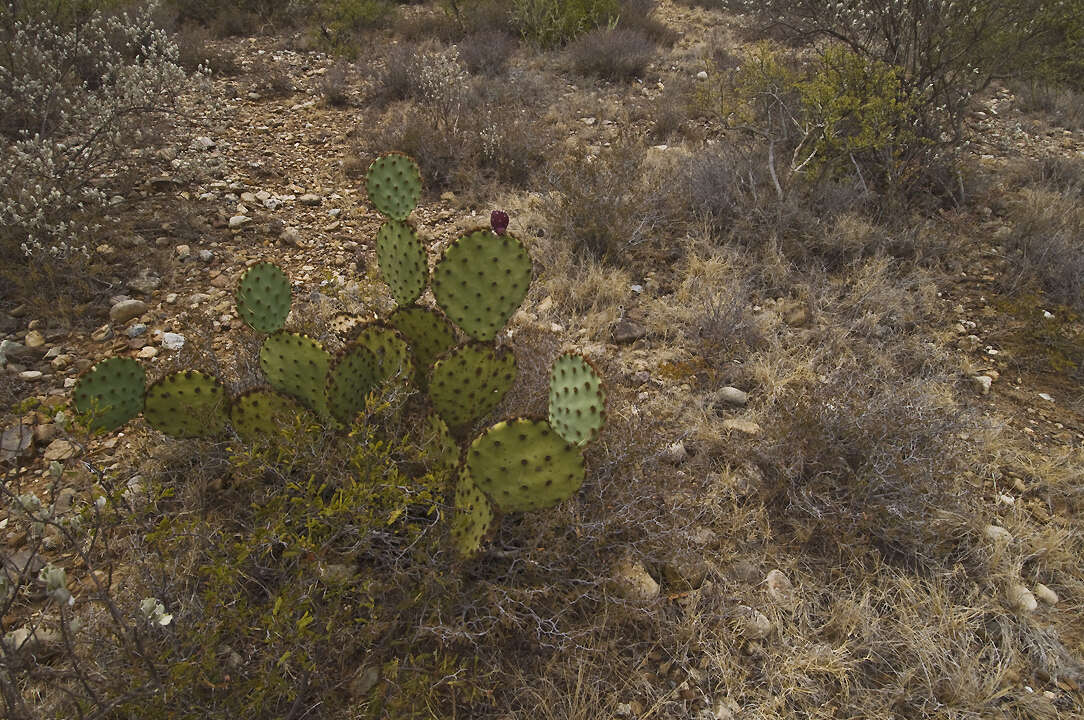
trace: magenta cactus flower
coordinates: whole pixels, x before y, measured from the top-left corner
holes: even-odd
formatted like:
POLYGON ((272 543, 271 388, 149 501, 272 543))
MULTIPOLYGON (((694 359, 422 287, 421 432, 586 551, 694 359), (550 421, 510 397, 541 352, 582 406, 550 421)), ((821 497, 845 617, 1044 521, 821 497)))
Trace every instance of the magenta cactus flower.
POLYGON ((499 210, 494 210, 491 214, 491 226, 494 232, 499 235, 504 235, 509 224, 509 217, 506 212, 499 210))

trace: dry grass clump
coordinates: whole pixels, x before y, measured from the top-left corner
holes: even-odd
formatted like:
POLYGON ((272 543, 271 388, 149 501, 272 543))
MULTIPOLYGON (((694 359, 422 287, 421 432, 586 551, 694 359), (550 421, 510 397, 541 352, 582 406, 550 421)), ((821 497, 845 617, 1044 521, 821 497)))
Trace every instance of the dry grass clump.
POLYGON ((1015 87, 1016 105, 1023 113, 1042 114, 1047 121, 1069 130, 1077 130, 1084 129, 1084 94, 1078 90, 1037 82, 1019 84, 1015 87))
POLYGON ((1081 206, 1079 193, 1067 193, 1038 189, 1025 189, 1012 210, 1013 232, 1008 236, 1007 244, 1020 260, 1015 273, 1017 283, 1034 281, 1051 300, 1079 311, 1084 310, 1084 210, 1081 206))
POLYGON ((483 75, 492 78, 503 74, 511 58, 518 48, 519 42, 515 36, 507 32, 487 30, 467 34, 457 45, 461 59, 469 72, 474 75, 483 75))
POLYGON ((337 63, 327 71, 321 83, 321 89, 324 99, 330 106, 340 108, 345 107, 350 103, 349 88, 350 81, 349 74, 349 66, 343 63, 337 63))
POLYGON ((568 46, 568 51, 573 68, 580 74, 591 75, 614 81, 630 81, 643 75, 655 54, 655 48, 650 38, 639 30, 629 29, 619 26, 615 28, 600 28, 580 36, 568 46))

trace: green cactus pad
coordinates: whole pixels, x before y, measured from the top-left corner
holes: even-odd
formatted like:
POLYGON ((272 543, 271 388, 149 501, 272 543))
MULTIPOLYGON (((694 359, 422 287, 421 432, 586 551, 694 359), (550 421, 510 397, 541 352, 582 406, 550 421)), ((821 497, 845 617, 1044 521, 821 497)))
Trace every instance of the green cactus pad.
POLYGON ((224 386, 216 377, 196 371, 181 371, 164 377, 150 386, 145 393, 144 418, 154 429, 175 438, 211 437, 223 431, 229 415, 229 402, 224 386))
POLYGON ((490 502, 473 481, 467 468, 463 467, 456 485, 454 513, 450 528, 453 544, 460 558, 469 558, 479 551, 492 523, 494 515, 490 502))
POLYGON ((260 366, 272 387, 297 398, 321 418, 329 418, 329 413, 325 393, 331 357, 319 342, 305 335, 280 330, 267 337, 260 350, 260 366))
POLYGON ((329 330, 340 339, 345 340, 351 339, 356 333, 359 328, 365 324, 365 320, 359 315, 352 313, 339 313, 332 317, 329 323, 329 330))
POLYGON ((452 321, 474 339, 485 341, 493 340, 525 298, 532 278, 532 261, 527 251, 520 241, 510 234, 499 235, 488 229, 478 229, 454 241, 445 251, 433 272, 432 287, 437 303, 452 321))
POLYGON ((425 390, 427 386, 429 368, 436 358, 455 345, 455 334, 453 326, 441 313, 424 307, 415 305, 398 309, 388 317, 388 324, 398 330, 406 338, 412 352, 416 368, 415 383, 420 389, 425 390))
POLYGON ((454 468, 458 463, 460 454, 459 448, 451 434, 448 426, 442 418, 434 412, 430 412, 423 423, 422 430, 422 445, 424 452, 427 466, 447 470, 454 468))
POLYGON ((549 421, 552 427, 568 442, 582 447, 596 437, 605 420, 605 394, 600 377, 586 358, 578 353, 564 353, 556 359, 550 374, 549 421))
POLYGON ((383 214, 395 220, 404 220, 416 206, 421 196, 422 183, 419 168, 413 159, 401 153, 393 152, 382 155, 371 164, 366 175, 366 189, 371 203, 383 214))
POLYGON ((337 357, 328 375, 326 395, 330 411, 340 422, 349 423, 365 407, 366 397, 375 387, 386 380, 398 376, 405 380, 413 377, 414 369, 407 343, 397 331, 381 324, 373 323, 362 328, 355 339, 349 343, 337 357))
POLYGON ((129 358, 109 358, 98 363, 77 382, 73 395, 73 406, 77 413, 89 416, 88 430, 111 432, 121 427, 140 413, 143 406, 145 387, 145 371, 136 360, 129 358))
POLYGON ((389 220, 378 230, 376 242, 376 252, 381 273, 385 281, 389 285, 393 297, 399 305, 408 305, 416 301, 425 289, 428 279, 428 268, 426 252, 413 227, 406 222, 389 220))
POLYGON ((480 489, 487 494, 496 508, 504 512, 539 510, 554 506, 575 493, 582 484, 585 474, 584 458, 577 448, 567 443, 544 421, 516 419, 493 425, 475 439, 467 450, 465 464, 471 476, 480 489))
POLYGON ((283 270, 273 263, 260 262, 248 268, 241 278, 237 293, 237 310, 243 321, 258 332, 270 333, 282 328, 290 309, 291 299, 291 289, 289 280, 283 270))
POLYGON ((312 416, 292 397, 267 388, 253 388, 236 397, 230 407, 230 423, 244 442, 252 443, 265 439, 272 439, 278 437, 284 428, 292 427, 299 416, 312 416))
POLYGON ((498 405, 515 380, 517 370, 514 354, 506 348, 496 350, 491 346, 476 342, 454 348, 439 358, 434 364, 430 373, 429 394, 434 408, 451 427, 458 427, 477 420, 498 405))

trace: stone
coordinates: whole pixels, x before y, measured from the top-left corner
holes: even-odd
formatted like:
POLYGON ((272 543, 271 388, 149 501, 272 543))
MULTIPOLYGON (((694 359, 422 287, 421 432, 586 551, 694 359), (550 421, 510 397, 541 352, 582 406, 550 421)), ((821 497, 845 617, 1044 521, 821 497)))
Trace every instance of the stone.
POLYGON ((1059 600, 1059 597, 1056 592, 1044 584, 1038 582, 1033 591, 1034 596, 1040 601, 1047 605, 1051 606, 1056 605, 1059 600))
POLYGON ((612 335, 614 342, 620 344, 624 344, 634 342, 646 336, 646 330, 639 324, 627 319, 623 319, 616 324, 613 330, 612 335))
POLYGON ((752 640, 758 640, 763 639, 770 635, 773 629, 772 623, 763 613, 748 606, 738 606, 738 620, 740 629, 746 638, 752 640))
POLYGON ((54 513, 59 516, 68 512, 72 507, 77 493, 75 488, 64 488, 57 494, 57 498, 54 504, 54 513))
POLYGON ((18 374, 19 379, 28 382, 35 382, 42 379, 43 375, 43 371, 33 370, 27 370, 19 373, 18 374))
POLYGON ((731 418, 723 421, 722 425, 725 430, 736 431, 747 435, 754 436, 759 435, 762 431, 761 427, 756 422, 738 418, 731 418))
POLYGON ((25 335, 24 342, 25 346, 32 349, 39 348, 45 345, 46 341, 44 336, 39 330, 31 330, 25 335))
POLYGON ((301 238, 298 228, 290 226, 287 226, 278 237, 285 245, 296 246, 300 244, 301 238))
POLYGON ((118 324, 122 324, 132 319, 141 315, 147 311, 148 305, 144 301, 135 299, 130 299, 119 302, 111 307, 109 315, 111 322, 118 324))
POLYGON ((96 342, 104 342, 114 338, 114 333, 110 325, 105 325, 92 332, 91 339, 96 342))
POLYGON ((696 76, 698 80, 707 80, 708 78, 708 73, 704 70, 702 70, 698 72, 696 76))
POLYGON ((31 349, 20 343, 10 340, 5 340, 0 343, 0 367, 12 362, 28 361, 36 355, 31 349))
POLYGON ((616 565, 613 572, 613 583, 618 594, 628 601, 640 606, 647 606, 654 602, 660 595, 660 587, 658 583, 651 575, 643 564, 637 560, 625 559, 616 565))
POLYGON ((795 601, 795 594, 793 586, 787 575, 778 569, 774 569, 768 573, 765 579, 765 583, 769 597, 778 604, 785 607, 789 607, 793 605, 795 601))
POLYGON ((39 445, 47 444, 53 441, 59 432, 58 426, 54 423, 45 423, 34 427, 33 434, 35 443, 39 445))
POLYGON ((719 391, 717 397, 719 402, 729 405, 736 406, 745 406, 748 401, 748 394, 740 389, 730 386, 726 386, 719 391))
POLYGON ((157 348, 152 345, 146 345, 139 350, 137 357, 141 359, 151 359, 157 356, 159 352, 158 348, 157 348))
POLYGON ((671 558, 662 564, 661 569, 663 578, 669 586, 684 591, 697 589, 703 585, 707 577, 710 568, 706 561, 696 555, 688 554, 681 554, 671 558))
POLYGON ((32 428, 28 425, 19 423, 4 430, 0 436, 0 460, 11 461, 29 455, 32 450, 34 441, 32 428))
POLYGON ((32 629, 24 628, 19 628, 4 635, 3 642, 7 651, 12 653, 32 655, 39 658, 51 655, 59 651, 62 639, 58 633, 39 628, 32 629))
POLYGON ((688 453, 683 442, 677 441, 667 447, 663 454, 664 459, 671 464, 676 465, 680 464, 686 461, 688 457, 688 453))
POLYGON ((152 192, 167 192, 174 189, 180 185, 179 181, 172 177, 168 176, 156 176, 148 179, 148 184, 152 192))
POLYGON ((148 328, 147 324, 137 323, 128 328, 126 332, 128 337, 133 338, 140 337, 146 333, 148 328))
POLYGON ((127 281, 127 286, 133 291, 145 295, 150 295, 161 286, 162 280, 149 269, 144 269, 134 278, 127 281))
POLYGON ((167 332, 162 335, 161 340, 161 345, 164 350, 180 350, 184 345, 187 339, 182 335, 177 333, 167 332))
POLYGON ((992 385, 993 379, 987 375, 973 375, 970 379, 973 384, 980 395, 988 395, 992 385))
POLYGON ((44 459, 49 462, 69 459, 77 455, 79 451, 78 447, 73 443, 64 439, 56 439, 49 444, 44 453, 44 459))
POLYGON ((205 249, 199 251, 198 256, 201 261, 205 263, 209 263, 213 261, 214 257, 214 253, 212 251, 205 249))
POLYGON ((178 258, 183 261, 186 260, 191 259, 192 255, 191 247, 186 244, 176 245, 175 252, 178 258))
POLYGON ((313 193, 307 193, 300 196, 298 200, 302 205, 311 206, 319 206, 322 202, 322 198, 320 195, 313 193))
POLYGON ((798 303, 793 303, 781 309, 781 315, 784 323, 791 327, 803 327, 809 324, 810 320, 808 311, 804 304, 798 303))
POLYGON ((44 559, 35 551, 27 547, 22 547, 9 554, 0 554, 0 569, 14 579, 36 577, 45 564, 44 559))
POLYGON ((229 229, 239 229, 252 222, 252 218, 244 215, 237 215, 229 218, 228 225, 229 229))
POLYGON ((965 352, 973 352, 979 349, 982 343, 981 339, 977 336, 972 334, 958 340, 958 347, 965 352))
POLYGON ((190 144, 190 149, 197 151, 205 152, 215 148, 216 144, 215 141, 208 137, 204 136, 200 136, 193 139, 190 144))
POLYGON ((376 665, 369 665, 358 672, 348 685, 348 689, 351 696, 357 699, 366 697, 370 692, 380 681, 380 668, 376 665))
POLYGON ((1019 611, 1028 613, 1033 612, 1037 609, 1038 605, 1036 598, 1024 585, 1018 583, 1014 583, 1009 585, 1006 591, 1006 596, 1010 606, 1019 611))

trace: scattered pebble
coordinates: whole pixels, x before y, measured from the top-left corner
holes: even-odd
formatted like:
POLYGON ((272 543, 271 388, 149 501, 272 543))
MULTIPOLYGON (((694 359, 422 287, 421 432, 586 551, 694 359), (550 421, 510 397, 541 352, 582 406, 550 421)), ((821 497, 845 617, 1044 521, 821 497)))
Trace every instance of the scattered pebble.
POLYGON ((144 301, 135 299, 130 299, 119 302, 111 307, 109 315, 112 323, 121 324, 141 315, 147 311, 148 305, 144 301))
POLYGON ((1035 587, 1033 593, 1036 598, 1045 604, 1051 606, 1056 605, 1059 600, 1059 597, 1056 592, 1044 584, 1038 583, 1035 587))
POLYGON ((1020 583, 1009 584, 1006 593, 1009 603, 1013 608, 1022 612, 1034 612, 1038 606, 1037 600, 1030 590, 1020 583))

